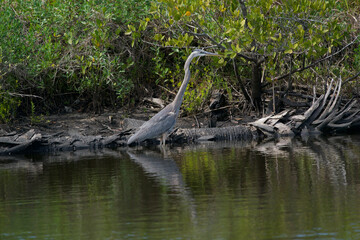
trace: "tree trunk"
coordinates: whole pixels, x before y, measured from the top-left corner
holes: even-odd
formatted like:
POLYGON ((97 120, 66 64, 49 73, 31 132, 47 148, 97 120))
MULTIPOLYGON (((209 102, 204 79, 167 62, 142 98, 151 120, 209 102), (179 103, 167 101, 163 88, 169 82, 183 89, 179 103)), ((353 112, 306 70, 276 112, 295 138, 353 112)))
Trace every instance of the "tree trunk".
POLYGON ((261 95, 261 77, 262 73, 261 64, 256 63, 258 64, 252 64, 252 99, 257 111, 261 112, 262 108, 261 95))

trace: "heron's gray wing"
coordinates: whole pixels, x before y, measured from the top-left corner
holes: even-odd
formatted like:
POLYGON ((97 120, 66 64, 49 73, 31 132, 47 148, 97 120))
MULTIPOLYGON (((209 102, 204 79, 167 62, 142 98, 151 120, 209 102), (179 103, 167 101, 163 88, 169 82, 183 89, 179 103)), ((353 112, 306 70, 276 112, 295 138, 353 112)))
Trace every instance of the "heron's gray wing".
POLYGON ((146 132, 147 134, 147 138, 145 139, 152 138, 159 136, 164 133, 170 130, 175 124, 176 120, 176 116, 174 112, 169 112, 159 117, 155 115, 155 116, 148 121, 142 125, 139 131, 146 132))
POLYGON ((167 106, 148 121, 144 123, 136 133, 129 139, 128 144, 129 144, 136 141, 140 142, 145 140, 157 137, 166 132, 170 130, 175 125, 176 119, 176 115, 169 106, 167 106))

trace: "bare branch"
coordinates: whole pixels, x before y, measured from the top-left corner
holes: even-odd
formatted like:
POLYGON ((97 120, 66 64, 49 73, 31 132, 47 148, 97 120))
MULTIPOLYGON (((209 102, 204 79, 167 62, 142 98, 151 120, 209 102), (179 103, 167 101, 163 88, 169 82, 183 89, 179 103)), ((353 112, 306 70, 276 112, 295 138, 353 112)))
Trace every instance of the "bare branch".
POLYGON ((354 44, 360 36, 359 34, 355 39, 338 51, 321 59, 320 59, 305 67, 295 69, 284 75, 273 78, 272 81, 280 80, 285 78, 295 73, 303 71, 312 67, 324 61, 329 59, 334 56, 340 53, 346 49, 347 48, 354 44))
POLYGON ((232 62, 233 60, 233 65, 236 78, 239 84, 244 96, 248 102, 251 102, 251 99, 241 79, 240 78, 238 71, 238 69, 235 61, 233 58, 232 62))
MULTIPOLYGON (((228 39, 224 39, 220 42, 218 42, 212 37, 208 34, 194 21, 193 20, 193 24, 203 33, 197 33, 186 31, 184 32, 195 36, 202 37, 204 37, 208 39, 215 45, 219 47, 220 49, 224 50, 227 48, 222 45, 222 42, 224 42, 228 39)), ((243 54, 239 53, 237 53, 237 56, 244 58, 244 59, 252 62, 259 63, 257 59, 258 58, 253 58, 243 54)), ((265 59, 266 58, 261 58, 260 60, 262 63, 265 59)), ((193 27, 195 26, 190 26, 193 27)))
POLYGON ((350 77, 343 82, 343 85, 346 83, 351 81, 355 79, 360 75, 360 71, 357 73, 352 77, 350 77))
POLYGON ((244 1, 243 0, 239 0, 239 3, 241 8, 242 14, 245 20, 245 24, 246 28, 250 29, 249 28, 248 26, 247 15, 247 9, 244 1))
MULTIPOLYGON (((29 94, 23 94, 17 93, 5 92, 11 96, 24 97, 28 97, 37 98, 44 99, 40 96, 29 94)), ((0 95, 3 94, 5 93, 0 93, 0 95)))
MULTIPOLYGON (((318 119, 313 122, 313 124, 317 124, 321 122, 321 120, 322 120, 330 114, 329 107, 330 109, 331 102, 332 102, 335 95, 336 94, 333 94, 329 102, 329 103, 323 112, 318 119)), ((325 101, 323 101, 323 108, 326 103, 326 101, 329 95, 332 88, 333 80, 334 80, 333 78, 328 86, 328 87, 327 91, 325 95, 325 101)), ((339 81, 334 88, 337 89, 339 81)))

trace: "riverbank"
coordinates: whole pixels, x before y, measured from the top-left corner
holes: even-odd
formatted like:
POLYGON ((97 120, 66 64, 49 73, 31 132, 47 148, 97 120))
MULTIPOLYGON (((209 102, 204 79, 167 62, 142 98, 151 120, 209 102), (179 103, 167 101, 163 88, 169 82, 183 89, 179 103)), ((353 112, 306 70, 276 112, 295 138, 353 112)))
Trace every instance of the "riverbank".
MULTIPOLYGON (((132 112, 126 111, 105 111, 101 114, 71 112, 46 116, 38 116, 35 118, 21 118, 8 124, 4 124, 0 125, 0 155, 7 155, 30 152, 40 152, 69 151, 82 149, 125 146, 127 138, 145 121, 155 114, 160 109, 140 107, 132 112)), ((203 129, 207 128, 209 120, 208 114, 200 114, 189 117, 180 117, 176 123, 175 128, 184 129, 203 129)), ((228 127, 234 127, 253 120, 253 117, 239 117, 229 117, 224 121, 217 122, 217 127, 221 128, 228 127)))
MULTIPOLYGON (((158 109, 149 109, 139 108, 131 113, 124 111, 106 111, 101 114, 72 112, 38 117, 36 122, 32 122, 30 118, 21 118, 7 124, 0 124, 0 137, 13 132, 22 133, 26 132, 31 129, 34 129, 38 132, 44 134, 55 134, 61 132, 66 132, 70 135, 76 134, 85 136, 94 135, 110 136, 118 132, 138 127, 142 122, 147 120, 160 110, 158 109)), ((209 117, 202 114, 199 115, 180 117, 177 121, 175 128, 202 128, 208 126, 209 117)), ((217 126, 220 127, 235 126, 242 123, 248 122, 254 119, 254 117, 248 116, 238 116, 230 118, 225 121, 218 122, 217 126)))
MULTIPOLYGON (((173 143, 200 141, 233 140, 249 140, 266 138, 291 137, 317 134, 333 134, 358 132, 360 128, 360 110, 357 106, 357 100, 353 99, 347 100, 340 100, 340 89, 332 91, 330 86, 326 93, 320 96, 308 107, 299 109, 293 108, 287 108, 278 113, 270 113, 261 118, 250 113, 242 113, 233 108, 222 107, 195 115, 183 117, 179 117, 173 132, 169 135, 168 140, 173 143)), ((71 151, 82 149, 94 149, 106 147, 113 147, 126 146, 128 137, 147 120, 160 111, 160 108, 150 107, 142 104, 132 111, 124 109, 114 112, 104 110, 102 114, 80 113, 73 110, 66 113, 46 116, 33 116, 29 118, 23 118, 6 125, 0 125, 0 155, 7 155, 31 152, 71 151)), ((158 144, 158 142, 151 140, 142 144, 158 144)))

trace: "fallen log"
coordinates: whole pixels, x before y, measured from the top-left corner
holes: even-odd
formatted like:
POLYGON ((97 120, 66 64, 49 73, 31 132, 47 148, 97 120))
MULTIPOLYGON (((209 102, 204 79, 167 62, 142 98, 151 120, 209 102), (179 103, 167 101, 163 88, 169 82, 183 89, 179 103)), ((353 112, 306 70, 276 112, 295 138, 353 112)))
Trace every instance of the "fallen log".
POLYGON ((10 155, 23 153, 40 152, 72 151, 83 149, 95 149, 107 147, 125 146, 125 140, 124 136, 129 135, 129 130, 119 132, 113 135, 109 136, 92 136, 72 135, 74 136, 65 135, 68 133, 59 133, 52 135, 43 135, 39 133, 35 133, 34 128, 24 134, 20 135, 15 135, 9 138, 1 137, 0 146, 0 155, 10 155))
POLYGON ((19 141, 17 145, 3 150, 4 151, 0 151, 0 154, 3 155, 10 155, 20 153, 25 151, 32 145, 37 142, 41 140, 42 137, 41 134, 34 134, 31 138, 30 140, 25 140, 21 139, 21 141, 19 141))

